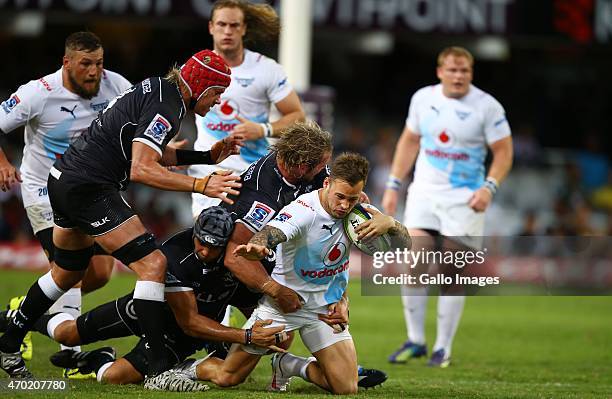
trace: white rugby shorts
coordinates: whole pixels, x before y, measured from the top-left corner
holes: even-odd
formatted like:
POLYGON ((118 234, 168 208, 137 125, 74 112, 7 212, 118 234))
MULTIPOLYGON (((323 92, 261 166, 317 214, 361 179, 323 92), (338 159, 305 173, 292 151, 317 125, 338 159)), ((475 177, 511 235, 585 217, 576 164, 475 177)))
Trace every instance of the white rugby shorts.
MULTIPOLYGON (((299 309, 298 311, 290 313, 284 313, 276 307, 272 299, 265 295, 260 301, 259 304, 245 324, 243 328, 251 328, 257 320, 264 320, 271 319, 272 323, 265 327, 273 327, 281 325, 285 325, 285 332, 298 330, 301 338, 308 350, 313 353, 331 346, 339 342, 346 340, 353 340, 348 328, 336 334, 331 326, 318 319, 318 314, 327 314, 327 307, 322 307, 316 310, 299 309)), ((251 354, 258 355, 264 355, 268 353, 268 349, 253 345, 242 345, 242 349, 251 354)))
POLYGON ((485 213, 472 210, 468 204, 469 199, 463 191, 458 191, 455 196, 451 190, 439 194, 416 189, 412 185, 408 188, 408 193, 404 217, 404 225, 410 229, 428 229, 437 231, 443 236, 456 238, 456 240, 472 248, 480 248, 482 244, 482 238, 484 230, 485 213))

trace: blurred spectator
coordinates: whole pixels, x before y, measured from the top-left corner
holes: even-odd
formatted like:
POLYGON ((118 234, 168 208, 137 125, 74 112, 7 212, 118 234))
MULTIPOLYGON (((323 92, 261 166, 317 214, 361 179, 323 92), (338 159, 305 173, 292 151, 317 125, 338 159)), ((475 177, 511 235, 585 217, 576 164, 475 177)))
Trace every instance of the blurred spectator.
POLYGON ((608 176, 610 168, 610 163, 607 155, 604 151, 604 148, 600 138, 595 132, 591 131, 584 137, 582 149, 578 151, 575 157, 575 161, 580 171, 580 183, 581 187, 586 193, 590 193, 606 184, 608 180, 608 176))
POLYGON ((518 126, 513 132, 514 162, 515 166, 537 166, 542 164, 542 160, 543 152, 535 134, 535 129, 530 123, 522 122, 518 126))

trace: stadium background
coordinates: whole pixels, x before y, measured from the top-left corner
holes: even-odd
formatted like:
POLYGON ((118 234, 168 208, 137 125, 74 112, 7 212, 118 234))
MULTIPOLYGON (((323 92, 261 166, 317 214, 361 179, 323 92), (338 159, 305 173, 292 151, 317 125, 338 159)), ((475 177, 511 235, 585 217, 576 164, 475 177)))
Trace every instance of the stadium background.
MULTIPOLYGON (((380 199, 396 141, 403 127, 410 96, 420 87, 436 82, 434 61, 439 50, 448 45, 463 45, 473 52, 476 59, 474 84, 491 93, 504 105, 513 131, 516 163, 487 214, 489 235, 596 235, 609 238, 612 231, 612 185, 610 125, 612 81, 608 78, 612 65, 612 0, 313 0, 312 74, 308 110, 319 110, 319 118, 334 134, 336 151, 353 150, 366 154, 374 166, 367 191, 376 204, 380 199)), ((405 337, 398 298, 359 299, 353 303, 353 330, 369 364, 391 371, 391 397, 401 394, 420 396, 479 395, 491 383, 493 396, 608 396, 612 393, 610 298, 471 298, 457 337, 455 356, 463 360, 442 379, 422 367, 403 369, 387 367, 383 357, 405 337), (392 338, 380 339, 371 326, 387 324, 392 338)), ((182 61, 196 49, 212 47, 206 24, 212 0, 1 0, 0 5, 0 48, 3 54, 0 96, 4 100, 21 84, 59 69, 65 36, 74 31, 88 29, 99 35, 105 45, 105 68, 119 72, 133 82, 164 73, 173 63, 182 61)), ((44 266, 44 258, 33 238, 17 189, 0 195, 0 268, 44 266)), ((157 237, 163 237, 190 223, 190 195, 156 191, 134 184, 127 194, 148 227, 157 237)), ((29 273, 0 270, 0 302, 25 289, 34 278, 29 273)), ((24 138, 20 130, 4 137, 3 148, 14 165, 19 163, 24 138)), ((126 292, 125 276, 85 301, 86 307, 126 292)), ((277 43, 250 46, 277 59, 277 43)), ((191 121, 185 121, 182 134, 193 142, 194 128, 191 121)), ((429 308, 428 333, 433 332, 435 309, 429 308)), ((265 379, 265 372, 260 370, 257 378, 265 379)))

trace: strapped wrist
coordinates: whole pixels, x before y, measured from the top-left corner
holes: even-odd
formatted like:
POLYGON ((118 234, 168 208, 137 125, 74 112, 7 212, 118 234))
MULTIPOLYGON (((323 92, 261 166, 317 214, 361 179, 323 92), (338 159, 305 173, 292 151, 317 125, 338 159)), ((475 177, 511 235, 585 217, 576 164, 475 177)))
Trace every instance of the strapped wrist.
POLYGON ((263 293, 272 297, 274 297, 274 294, 270 288, 275 286, 275 281, 271 278, 270 278, 262 284, 260 288, 260 291, 263 293))
POLYGON ((398 178, 391 174, 390 174, 387 180, 386 184, 386 188, 389 189, 396 191, 399 191, 401 184, 401 179, 398 178))
POLYGON ((215 173, 214 171, 211 175, 206 176, 202 178, 194 178, 192 189, 192 192, 204 194, 204 192, 210 179, 215 173))
POLYGON ((273 128, 271 124, 272 123, 260 123, 259 125, 262 127, 263 131, 263 138, 268 138, 272 137, 273 133, 273 128))
POLYGON ((493 197, 497 193, 499 186, 499 184, 495 178, 491 177, 487 177, 482 187, 486 188, 491 194, 493 197))

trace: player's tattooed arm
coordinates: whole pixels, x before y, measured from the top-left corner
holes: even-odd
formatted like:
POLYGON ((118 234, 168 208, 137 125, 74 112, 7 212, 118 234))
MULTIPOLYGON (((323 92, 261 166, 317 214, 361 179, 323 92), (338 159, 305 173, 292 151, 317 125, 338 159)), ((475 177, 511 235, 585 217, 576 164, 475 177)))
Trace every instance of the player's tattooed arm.
POLYGON ((280 229, 270 226, 265 226, 262 230, 254 235, 249 242, 250 243, 259 245, 264 246, 271 249, 276 247, 280 243, 287 241, 287 237, 280 229))
POLYGON ((393 241, 394 247, 399 248, 405 248, 410 249, 412 244, 411 238, 408 231, 406 227, 398 221, 394 219, 394 225, 387 231, 391 236, 393 241))

